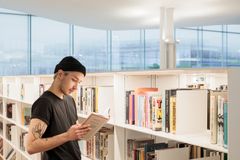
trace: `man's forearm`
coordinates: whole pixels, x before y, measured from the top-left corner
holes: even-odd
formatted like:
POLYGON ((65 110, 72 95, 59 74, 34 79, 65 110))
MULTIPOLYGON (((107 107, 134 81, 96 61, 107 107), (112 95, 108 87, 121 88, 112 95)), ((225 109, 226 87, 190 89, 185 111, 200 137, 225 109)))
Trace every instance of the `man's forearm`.
POLYGON ((53 137, 45 138, 38 138, 33 141, 27 145, 27 150, 29 154, 33 154, 39 152, 43 152, 54 148, 61 145, 66 142, 69 141, 67 133, 66 132, 61 134, 60 134, 53 137))

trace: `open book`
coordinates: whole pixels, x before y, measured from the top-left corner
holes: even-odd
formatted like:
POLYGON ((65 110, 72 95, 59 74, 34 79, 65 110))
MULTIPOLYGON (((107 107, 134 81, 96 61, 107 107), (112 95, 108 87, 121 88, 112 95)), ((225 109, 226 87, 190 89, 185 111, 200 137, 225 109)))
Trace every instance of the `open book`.
POLYGON ((90 126, 91 130, 85 135, 81 138, 85 140, 86 140, 90 138, 96 134, 96 132, 97 132, 102 128, 104 124, 106 124, 109 119, 109 118, 99 114, 95 113, 92 112, 82 123, 82 125, 89 124, 90 124, 90 126))

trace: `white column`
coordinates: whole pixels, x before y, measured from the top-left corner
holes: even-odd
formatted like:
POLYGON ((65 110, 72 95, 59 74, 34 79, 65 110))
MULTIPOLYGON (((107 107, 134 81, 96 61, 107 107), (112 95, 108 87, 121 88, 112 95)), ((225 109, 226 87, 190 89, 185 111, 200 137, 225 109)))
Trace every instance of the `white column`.
POLYGON ((173 19, 174 9, 172 8, 160 8, 160 67, 161 69, 174 68, 176 67, 176 52, 175 48, 174 31, 174 23, 173 19))
POLYGON ((161 7, 160 10, 160 27, 159 25, 160 29, 160 68, 162 69, 166 69, 167 67, 167 59, 166 54, 165 43, 164 39, 165 39, 164 23, 165 19, 165 8, 161 7))

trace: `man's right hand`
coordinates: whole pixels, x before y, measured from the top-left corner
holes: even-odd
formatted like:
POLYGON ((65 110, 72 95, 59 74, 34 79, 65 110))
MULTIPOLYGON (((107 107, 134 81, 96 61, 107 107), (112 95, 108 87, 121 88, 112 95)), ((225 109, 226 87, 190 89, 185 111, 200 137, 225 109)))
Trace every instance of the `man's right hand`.
POLYGON ((91 127, 90 129, 90 125, 86 125, 76 124, 74 125, 72 125, 67 132, 69 140, 80 140, 86 133, 90 131, 91 127))

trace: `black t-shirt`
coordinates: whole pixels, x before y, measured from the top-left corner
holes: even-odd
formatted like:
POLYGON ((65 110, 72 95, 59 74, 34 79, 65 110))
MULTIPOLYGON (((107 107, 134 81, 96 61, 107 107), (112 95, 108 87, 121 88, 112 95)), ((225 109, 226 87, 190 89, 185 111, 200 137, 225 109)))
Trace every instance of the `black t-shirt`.
MULTIPOLYGON (((71 125, 76 124, 77 119, 77 115, 75 103, 72 97, 70 96, 66 96, 65 95, 63 99, 61 99, 51 92, 49 91, 45 91, 41 97, 39 97, 32 107, 32 118, 37 118, 43 121, 48 125, 46 130, 42 137, 43 138, 51 137, 65 132, 69 129, 71 125)), ((69 141, 55 148, 50 150, 43 153, 43 160, 81 160, 81 154, 79 146, 77 141, 69 141)))

